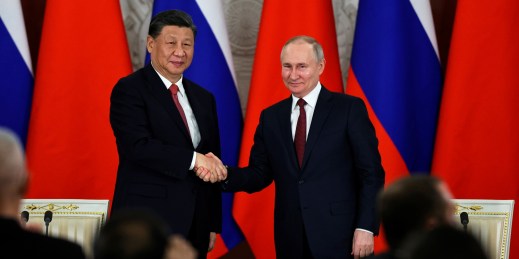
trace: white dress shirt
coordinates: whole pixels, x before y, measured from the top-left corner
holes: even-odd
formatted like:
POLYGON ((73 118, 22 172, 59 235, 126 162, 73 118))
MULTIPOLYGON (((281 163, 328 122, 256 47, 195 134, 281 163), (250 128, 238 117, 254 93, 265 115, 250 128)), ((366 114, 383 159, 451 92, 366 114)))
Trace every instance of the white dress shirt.
MULTIPOLYGON (((178 86, 179 90, 177 94, 178 100, 184 111, 188 125, 191 138, 193 145, 193 147, 197 147, 200 142, 201 137, 198 125, 192 109, 190 105, 182 83, 183 75, 178 81, 174 83, 178 86)), ((173 83, 171 82, 155 70, 163 82, 165 86, 168 90, 173 83)), ((192 170, 194 167, 196 159, 196 152, 193 152, 193 156, 191 164, 189 169, 192 170)))
MULTIPOLYGON (((308 134, 309 132, 312 119, 317 101, 321 88, 320 82, 318 82, 316 87, 309 93, 302 98, 305 100, 306 104, 304 107, 306 112, 306 138, 308 138, 308 134)), ((297 96, 292 95, 292 105, 291 120, 292 138, 294 139, 298 119, 300 112, 297 102, 300 98, 296 97, 297 96)))

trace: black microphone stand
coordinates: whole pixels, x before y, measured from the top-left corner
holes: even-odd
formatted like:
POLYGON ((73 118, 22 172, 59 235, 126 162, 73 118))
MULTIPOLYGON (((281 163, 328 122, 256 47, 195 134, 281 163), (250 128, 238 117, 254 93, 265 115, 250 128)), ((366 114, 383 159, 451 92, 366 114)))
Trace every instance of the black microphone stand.
POLYGON ((466 234, 467 230, 467 226, 469 222, 468 213, 466 212, 462 212, 460 215, 461 223, 463 226, 464 231, 466 234))
POLYGON ((46 228, 45 235, 48 236, 48 232, 49 224, 52 220, 52 212, 50 211, 46 211, 44 215, 44 220, 46 228))
POLYGON ((45 231, 45 235, 48 236, 48 234, 49 222, 45 221, 46 230, 45 231))
POLYGON ((21 218, 24 226, 25 226, 29 219, 29 212, 27 211, 22 211, 21 214, 21 218))

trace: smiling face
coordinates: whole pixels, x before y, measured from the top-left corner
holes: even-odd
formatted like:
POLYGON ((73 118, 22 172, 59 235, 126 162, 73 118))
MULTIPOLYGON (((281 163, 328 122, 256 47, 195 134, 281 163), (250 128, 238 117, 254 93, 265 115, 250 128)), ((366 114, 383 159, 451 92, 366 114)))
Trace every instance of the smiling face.
POLYGON ((150 54, 152 64, 156 70, 170 81, 174 83, 178 81, 181 77, 183 72, 189 67, 192 61, 194 52, 194 34, 191 28, 171 25, 163 27, 160 34, 155 39, 151 36, 147 36, 147 49, 150 54))
POLYGON ((324 70, 325 62, 324 58, 319 61, 311 44, 301 40, 297 40, 286 45, 283 50, 281 55, 282 71, 282 77, 285 85, 294 96, 301 98, 305 96, 313 90, 316 86, 320 76, 324 70))

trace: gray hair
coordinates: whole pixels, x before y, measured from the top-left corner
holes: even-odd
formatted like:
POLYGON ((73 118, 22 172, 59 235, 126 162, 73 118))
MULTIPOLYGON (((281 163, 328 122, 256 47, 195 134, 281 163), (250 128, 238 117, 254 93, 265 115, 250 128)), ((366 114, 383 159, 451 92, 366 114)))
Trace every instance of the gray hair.
POLYGON ((282 57, 287 46, 293 43, 298 42, 305 42, 311 45, 312 45, 313 50, 317 61, 320 62, 325 59, 324 58, 324 54, 323 49, 320 43, 314 38, 309 36, 304 35, 300 35, 292 38, 287 41, 284 45, 281 52, 280 58, 282 57))
POLYGON ((0 194, 5 194, 3 192, 15 190, 15 191, 24 190, 27 180, 27 173, 23 149, 21 144, 17 136, 13 132, 8 129, 0 127, 0 194))

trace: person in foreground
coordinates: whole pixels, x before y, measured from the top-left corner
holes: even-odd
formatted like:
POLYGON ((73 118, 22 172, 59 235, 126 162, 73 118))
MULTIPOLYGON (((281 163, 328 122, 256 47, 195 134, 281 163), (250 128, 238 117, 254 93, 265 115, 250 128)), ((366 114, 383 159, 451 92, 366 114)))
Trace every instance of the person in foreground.
POLYGON ((28 175, 25 163, 25 157, 19 139, 10 131, 4 128, 0 128, 0 228, 2 232, 0 239, 0 253, 2 258, 85 258, 82 248, 77 244, 64 240, 28 231, 22 228, 20 216, 20 204, 28 184, 28 175))
MULTIPOLYGON (((285 85, 292 94, 288 98, 262 111, 255 135, 248 166, 244 168, 229 168, 226 181, 222 183, 223 190, 231 192, 244 191, 251 193, 262 190, 274 181, 276 186, 274 222, 275 226, 275 241, 277 258, 334 258, 363 257, 373 253, 373 236, 378 233, 379 223, 376 217, 375 206, 376 195, 384 183, 384 171, 382 167, 374 128, 369 118, 365 105, 361 99, 341 93, 330 92, 320 83, 319 79, 325 68, 325 59, 321 45, 313 37, 297 36, 287 41, 281 52, 281 74, 285 85)), ((196 171, 200 177, 207 177, 208 171, 202 169, 196 171)))
POLYGON ((415 175, 402 178, 387 186, 385 190, 381 192, 378 198, 377 206, 385 236, 389 247, 389 251, 372 257, 382 259, 407 258, 409 252, 405 245, 412 236, 425 233, 439 226, 454 225, 453 217, 455 208, 451 201, 452 197, 447 185, 434 176, 424 175, 415 175))
POLYGON ((168 232, 168 227, 162 219, 157 216, 151 211, 139 209, 127 209, 110 218, 101 230, 99 235, 96 239, 94 249, 94 259, 195 259, 197 253, 191 245, 183 238, 177 235, 170 235, 168 232))
POLYGON ((225 179, 227 172, 220 160, 202 155, 210 153, 220 157, 220 140, 215 99, 212 94, 183 76, 183 72, 189 67, 193 59, 195 39, 197 29, 189 15, 181 10, 170 10, 159 13, 151 19, 147 41, 147 48, 152 62, 141 69, 119 80, 112 90, 110 112, 110 122, 115 136, 119 158, 119 164, 113 200, 112 213, 116 214, 121 208, 140 207, 152 209, 165 220, 173 233, 177 233, 187 238, 198 251, 200 258, 204 258, 214 245, 216 238, 216 233, 221 231, 221 193, 220 186, 209 182, 225 179), (204 181, 196 176, 193 169, 203 166, 213 174, 204 181))
POLYGON ((408 245, 409 255, 408 259, 458 259, 462 258, 479 259, 489 259, 481 244, 473 235, 453 226, 447 225, 443 225, 435 228, 428 232, 413 236, 408 245))

